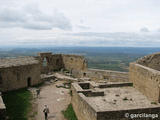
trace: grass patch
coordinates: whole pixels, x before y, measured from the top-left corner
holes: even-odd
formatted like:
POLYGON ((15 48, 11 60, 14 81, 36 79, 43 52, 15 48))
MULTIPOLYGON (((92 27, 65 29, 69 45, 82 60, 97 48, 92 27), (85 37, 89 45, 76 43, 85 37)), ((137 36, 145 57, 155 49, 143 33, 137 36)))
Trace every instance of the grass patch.
POLYGON ((158 104, 155 102, 151 102, 151 104, 156 104, 154 105, 158 104))
POLYGON ((62 112, 64 116, 67 120, 78 120, 73 109, 72 104, 69 104, 66 110, 64 111, 62 111, 62 112))
POLYGON ((3 99, 6 106, 7 115, 9 118, 9 120, 27 120, 27 116, 31 109, 31 104, 30 102, 32 98, 31 92, 26 89, 22 89, 18 90, 9 92, 3 94, 3 99))

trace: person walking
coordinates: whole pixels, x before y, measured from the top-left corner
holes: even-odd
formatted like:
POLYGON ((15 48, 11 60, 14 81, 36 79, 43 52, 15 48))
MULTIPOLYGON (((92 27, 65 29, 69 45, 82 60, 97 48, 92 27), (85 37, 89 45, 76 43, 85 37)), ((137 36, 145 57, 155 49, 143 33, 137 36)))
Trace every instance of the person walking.
POLYGON ((45 118, 45 120, 48 120, 49 109, 47 105, 46 104, 43 111, 45 118))

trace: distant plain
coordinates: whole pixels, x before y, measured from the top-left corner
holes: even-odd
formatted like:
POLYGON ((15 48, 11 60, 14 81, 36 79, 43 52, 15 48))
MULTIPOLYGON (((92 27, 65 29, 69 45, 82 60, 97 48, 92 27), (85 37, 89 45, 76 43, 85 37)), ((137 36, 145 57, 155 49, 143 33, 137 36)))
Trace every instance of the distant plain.
POLYGON ((128 70, 129 63, 134 61, 143 56, 157 52, 160 52, 160 48, 152 48, 148 47, 144 48, 136 47, 48 47, 32 48, 26 47, 28 48, 18 47, 9 48, 5 47, 7 48, 1 48, 0 51, 0 57, 3 58, 9 57, 28 56, 36 56, 38 52, 53 52, 53 54, 61 54, 59 53, 66 54, 75 54, 82 55, 87 59, 88 63, 88 67, 90 68, 105 69, 110 70, 123 71, 127 72, 128 70))

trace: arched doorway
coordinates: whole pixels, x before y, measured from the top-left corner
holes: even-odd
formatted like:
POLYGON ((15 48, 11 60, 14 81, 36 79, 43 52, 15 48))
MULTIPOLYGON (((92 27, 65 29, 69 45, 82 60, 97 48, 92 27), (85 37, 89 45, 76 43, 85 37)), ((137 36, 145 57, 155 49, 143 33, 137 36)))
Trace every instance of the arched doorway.
POLYGON ((31 85, 31 77, 28 77, 27 80, 27 87, 30 87, 31 85))

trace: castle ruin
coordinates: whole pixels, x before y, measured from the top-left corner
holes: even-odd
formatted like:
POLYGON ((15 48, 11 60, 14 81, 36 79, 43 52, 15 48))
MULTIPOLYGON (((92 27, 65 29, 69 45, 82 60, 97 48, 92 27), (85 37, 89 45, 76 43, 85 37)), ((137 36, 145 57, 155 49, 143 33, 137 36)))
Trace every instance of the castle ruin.
MULTIPOLYGON (((5 58, 0 59, 0 91, 3 92, 31 86, 41 83, 45 80, 40 75, 46 74, 50 74, 56 71, 63 71, 67 70, 72 76, 82 80, 83 78, 83 82, 76 82, 72 83, 71 87, 72 93, 72 98, 71 102, 74 110, 78 119, 79 120, 128 120, 130 116, 126 116, 126 113, 131 114, 145 113, 148 114, 156 114, 160 115, 160 86, 159 88, 160 80, 160 61, 160 53, 149 55, 139 59, 136 62, 130 63, 129 72, 122 72, 106 70, 92 69, 87 68, 87 62, 83 56, 76 55, 54 54, 49 52, 45 53, 38 53, 38 55, 34 57, 5 58)), ((1 97, 0 98, 0 115, 3 115, 5 112, 5 106, 1 97)), ((150 120, 150 118, 142 118, 142 120, 150 120)), ((140 118, 135 118, 133 119, 137 120, 140 118)))

